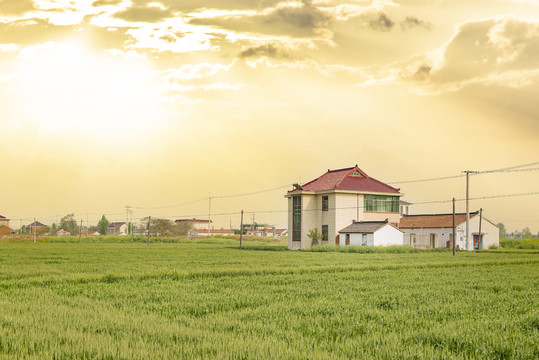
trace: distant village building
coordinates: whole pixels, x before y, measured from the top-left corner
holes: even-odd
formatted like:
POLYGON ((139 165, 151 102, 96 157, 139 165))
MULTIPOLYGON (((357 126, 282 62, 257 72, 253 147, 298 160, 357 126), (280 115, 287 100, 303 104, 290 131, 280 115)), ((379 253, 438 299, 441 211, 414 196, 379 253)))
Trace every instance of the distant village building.
POLYGON ((337 244, 343 246, 347 245, 370 246, 378 246, 401 245, 403 244, 403 232, 386 221, 377 221, 355 222, 339 231, 339 236, 337 244))
MULTIPOLYGON (((451 248, 453 239, 453 214, 423 214, 421 215, 404 215, 401 219, 399 228, 404 232, 404 244, 412 246, 416 248, 451 248)), ((492 222, 484 217, 480 218, 478 211, 470 213, 470 240, 474 250, 485 249, 499 245, 499 228, 492 222), (479 225, 481 222, 481 233, 479 233, 479 225)), ((466 249, 466 213, 457 213, 455 216, 456 247, 460 249, 466 249)))
POLYGON ((10 220, 5 217, 1 215, 0 216, 0 226, 10 227, 9 226, 9 222, 10 220))
POLYGON ((14 230, 13 229, 9 227, 9 219, 1 215, 0 216, 0 236, 9 234, 14 233, 14 230))
POLYGON ((212 220, 198 219, 193 218, 191 219, 179 219, 175 220, 175 224, 178 225, 182 225, 186 224, 186 225, 190 226, 191 229, 201 230, 205 229, 208 230, 208 227, 209 223, 211 228, 211 226, 212 220))
POLYGON ((286 238, 288 237, 288 233, 287 229, 276 229, 274 236, 276 238, 283 239, 281 238, 286 238))
POLYGON ((288 241, 288 248, 292 250, 304 249, 312 246, 312 241, 308 236, 310 229, 317 229, 323 236, 322 244, 336 245, 339 237, 339 232, 354 221, 358 222, 381 221, 388 219, 388 223, 397 228, 400 220, 399 207, 399 198, 404 195, 397 189, 371 177, 363 172, 357 165, 353 167, 335 170, 329 170, 321 176, 303 185, 296 184, 294 189, 288 192, 285 196, 288 200, 288 228, 289 232, 288 241))
POLYGON ((127 235, 128 230, 128 226, 126 222, 112 222, 108 224, 108 234, 111 235, 127 235))
POLYGON ((101 234, 97 231, 89 231, 88 234, 88 236, 100 236, 101 234))
POLYGON ((57 231, 56 232, 56 236, 70 236, 71 234, 65 229, 62 228, 57 231))
POLYGON ((43 224, 38 221, 34 221, 34 222, 26 226, 26 233, 31 234, 35 233, 34 232, 34 229, 37 234, 41 234, 47 232, 49 228, 48 227, 48 226, 43 224))
POLYGON ((217 235, 224 236, 230 236, 234 235, 234 230, 224 229, 211 229, 208 233, 208 229, 193 229, 189 231, 188 235, 193 237, 194 236, 213 236, 217 235))

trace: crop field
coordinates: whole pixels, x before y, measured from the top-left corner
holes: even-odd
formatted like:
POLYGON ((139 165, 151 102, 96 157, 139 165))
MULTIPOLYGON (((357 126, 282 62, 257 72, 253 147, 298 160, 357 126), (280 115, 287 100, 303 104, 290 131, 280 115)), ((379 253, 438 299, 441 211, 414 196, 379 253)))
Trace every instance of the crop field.
POLYGON ((449 251, 383 252, 362 253, 323 251, 284 252, 286 245, 275 243, 247 242, 245 249, 239 251, 236 240, 208 239, 203 241, 155 242, 148 247, 142 242, 111 243, 88 241, 81 243, 0 243, 0 358, 49 359, 259 359, 413 358, 418 359, 448 358, 539 359, 539 250, 459 252, 455 258, 449 251))

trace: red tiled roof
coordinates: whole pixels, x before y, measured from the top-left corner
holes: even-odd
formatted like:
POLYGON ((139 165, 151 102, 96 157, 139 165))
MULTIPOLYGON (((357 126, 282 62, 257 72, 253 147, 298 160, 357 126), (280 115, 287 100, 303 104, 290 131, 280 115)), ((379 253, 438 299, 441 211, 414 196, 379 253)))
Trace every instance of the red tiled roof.
POLYGON ((6 235, 14 232, 14 230, 6 226, 0 226, 0 235, 6 235))
MULTIPOLYGON (((398 193, 400 189, 394 188, 375 179, 369 176, 356 166, 354 167, 329 171, 318 178, 302 185, 303 190, 310 191, 341 190, 363 191, 372 192, 394 193, 398 193), (352 174, 357 171, 363 176, 352 176, 352 174)), ((291 193, 298 190, 292 190, 291 193)))
MULTIPOLYGON (((399 228, 403 229, 404 228, 408 229, 415 228, 452 228, 453 224, 453 214, 433 214, 431 215, 404 215, 400 220, 399 224, 399 228)), ((466 213, 459 213, 455 215, 455 224, 456 226, 466 221, 466 213)), ((479 212, 470 213, 470 218, 477 215, 479 212)))

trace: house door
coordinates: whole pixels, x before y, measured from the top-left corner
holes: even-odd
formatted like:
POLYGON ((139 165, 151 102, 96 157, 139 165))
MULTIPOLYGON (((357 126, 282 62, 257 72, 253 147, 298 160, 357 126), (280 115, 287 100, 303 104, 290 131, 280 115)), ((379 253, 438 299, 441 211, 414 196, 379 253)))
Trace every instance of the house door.
POLYGON ((335 240, 335 244, 338 245, 340 244, 340 235, 337 235, 335 240))
POLYGON ((345 243, 345 245, 350 245, 350 234, 346 234, 345 243))
POLYGON ((436 244, 437 234, 435 234, 431 233, 430 236, 430 248, 436 248, 436 244))
POLYGON ((473 249, 476 250, 482 249, 482 235, 473 235, 473 249))

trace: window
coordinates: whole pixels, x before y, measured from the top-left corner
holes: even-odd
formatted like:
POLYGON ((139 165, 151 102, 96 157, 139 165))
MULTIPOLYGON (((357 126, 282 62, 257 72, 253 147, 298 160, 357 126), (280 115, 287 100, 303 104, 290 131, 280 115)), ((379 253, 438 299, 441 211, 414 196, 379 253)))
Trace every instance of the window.
POLYGON ((367 246, 368 244, 367 237, 369 236, 366 234, 362 234, 362 246, 367 246))
POLYGON ((364 208, 366 212, 384 212, 399 213, 399 196, 371 195, 364 195, 364 208))
POLYGON ((345 243, 345 245, 350 245, 350 234, 346 234, 345 243))
POLYGON ((357 169, 355 172, 351 174, 351 176, 358 177, 363 177, 363 176, 357 169))
POLYGON ((329 207, 329 197, 327 196, 323 196, 322 199, 322 211, 328 211, 329 207))
POLYGON ((322 225, 322 239, 323 241, 327 241, 328 240, 328 236, 329 232, 328 229, 328 225, 322 225))
POLYGON ((410 246, 415 247, 416 243, 416 235, 413 233, 411 233, 410 236, 410 246))
POLYGON ((293 241, 301 241, 301 197, 299 196, 295 196, 297 197, 293 197, 293 241))

